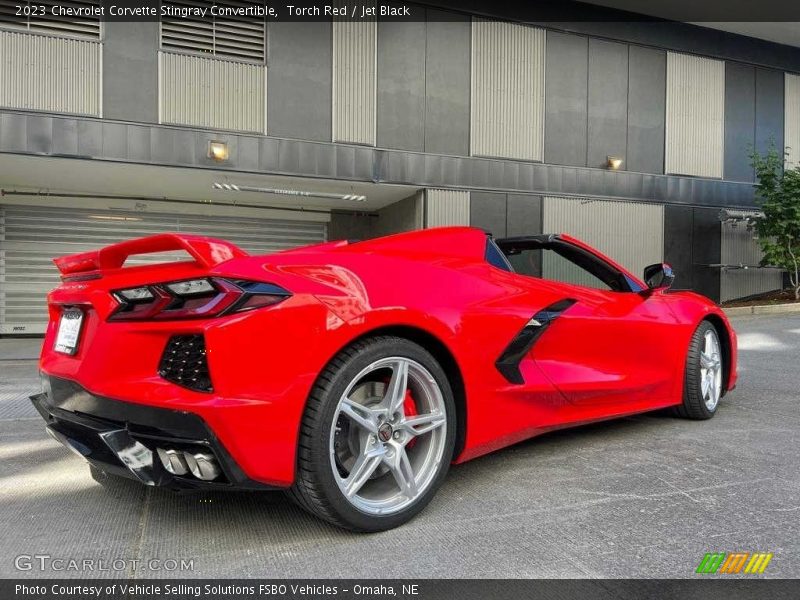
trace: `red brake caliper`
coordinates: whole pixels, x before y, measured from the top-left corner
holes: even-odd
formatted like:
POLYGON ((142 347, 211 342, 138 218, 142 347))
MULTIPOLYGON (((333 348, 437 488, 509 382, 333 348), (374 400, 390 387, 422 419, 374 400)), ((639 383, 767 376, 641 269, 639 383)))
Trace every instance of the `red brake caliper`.
MULTIPOLYGON (((407 418, 411 418, 419 414, 418 413, 416 407, 416 403, 411 394, 411 390, 406 390, 406 392, 403 406, 406 419, 407 418)), ((406 448, 411 448, 416 442, 415 438, 408 442, 406 448)))

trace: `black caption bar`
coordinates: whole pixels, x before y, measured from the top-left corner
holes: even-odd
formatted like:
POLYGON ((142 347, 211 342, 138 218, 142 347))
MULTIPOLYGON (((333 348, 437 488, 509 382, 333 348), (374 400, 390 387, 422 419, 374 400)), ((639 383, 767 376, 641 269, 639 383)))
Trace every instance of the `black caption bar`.
POLYGON ((249 598, 296 600, 331 598, 346 600, 364 599, 375 600, 407 599, 432 600, 455 598, 459 600, 495 600, 556 599, 631 600, 669 598, 716 600, 741 600, 753 598, 797 598, 800 586, 797 580, 730 579, 655 580, 305 580, 54 580, 0 580, 0 599, 11 600, 35 599, 40 600, 153 600, 167 598, 178 600, 243 600, 249 598))
POLYGON ((56 19, 95 18, 106 21, 155 21, 163 19, 264 19, 276 21, 374 20, 403 21, 460 20, 469 15, 491 17, 531 23, 564 22, 644 22, 665 20, 687 22, 800 22, 800 3, 783 0, 703 0, 596 0, 585 2, 573 0, 414 0, 407 2, 400 0, 329 0, 325 1, 291 0, 262 0, 235 2, 194 0, 175 2, 168 0, 102 0, 97 4, 50 1, 40 4, 33 0, 1 0, 13 10, 4 7, 3 21, 43 18, 56 19), (45 15, 37 14, 40 9, 47 11, 45 15))

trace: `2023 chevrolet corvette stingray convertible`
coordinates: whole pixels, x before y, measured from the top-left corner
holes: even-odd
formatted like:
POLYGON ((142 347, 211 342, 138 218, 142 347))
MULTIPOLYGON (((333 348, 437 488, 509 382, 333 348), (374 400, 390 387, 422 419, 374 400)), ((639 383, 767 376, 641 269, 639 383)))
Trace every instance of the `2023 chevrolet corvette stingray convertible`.
POLYGON ((708 419, 716 413, 721 397, 736 385, 736 336, 722 311, 711 301, 694 293, 668 291, 674 275, 666 263, 646 268, 643 281, 587 245, 564 234, 495 239, 477 228, 453 227, 419 231, 359 242, 333 242, 253 257, 226 241, 179 234, 165 234, 118 243, 99 250, 55 259, 64 282, 48 295, 50 318, 40 362, 44 391, 32 399, 52 436, 89 461, 95 476, 122 475, 173 488, 284 489, 304 508, 337 525, 359 531, 383 530, 403 524, 425 507, 442 482, 451 463, 459 463, 553 429, 668 407, 688 419, 708 419), (189 260, 125 267, 132 255, 181 250, 189 260))

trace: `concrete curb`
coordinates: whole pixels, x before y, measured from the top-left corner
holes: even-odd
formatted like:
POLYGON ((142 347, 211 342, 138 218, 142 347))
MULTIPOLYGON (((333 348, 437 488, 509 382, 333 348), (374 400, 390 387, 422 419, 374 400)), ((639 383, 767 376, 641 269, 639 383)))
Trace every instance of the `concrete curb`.
POLYGON ((767 314, 800 314, 800 303, 789 303, 787 304, 760 305, 724 308, 723 309, 727 316, 737 316, 767 314))

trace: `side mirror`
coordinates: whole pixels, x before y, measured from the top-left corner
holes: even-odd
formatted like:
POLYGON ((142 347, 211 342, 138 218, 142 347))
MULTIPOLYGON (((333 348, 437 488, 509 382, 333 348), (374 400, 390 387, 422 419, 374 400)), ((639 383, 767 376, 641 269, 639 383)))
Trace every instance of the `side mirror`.
POLYGON ((675 278, 674 272, 669 264, 665 263, 657 263, 644 268, 644 280, 649 289, 660 289, 665 290, 670 288, 675 278))

